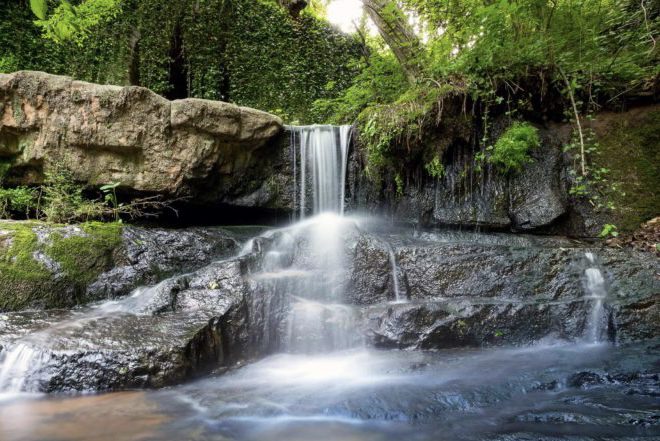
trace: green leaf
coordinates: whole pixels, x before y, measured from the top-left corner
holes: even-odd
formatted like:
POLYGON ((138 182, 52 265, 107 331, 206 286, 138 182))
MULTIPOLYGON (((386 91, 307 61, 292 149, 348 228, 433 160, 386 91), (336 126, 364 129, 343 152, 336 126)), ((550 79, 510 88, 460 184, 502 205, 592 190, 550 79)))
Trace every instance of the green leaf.
POLYGON ((120 185, 120 182, 115 182, 113 183, 107 184, 100 187, 100 190, 103 191, 112 190, 116 188, 120 185))
POLYGON ((32 11, 39 19, 44 20, 46 19, 48 8, 47 0, 30 0, 30 7, 32 11))

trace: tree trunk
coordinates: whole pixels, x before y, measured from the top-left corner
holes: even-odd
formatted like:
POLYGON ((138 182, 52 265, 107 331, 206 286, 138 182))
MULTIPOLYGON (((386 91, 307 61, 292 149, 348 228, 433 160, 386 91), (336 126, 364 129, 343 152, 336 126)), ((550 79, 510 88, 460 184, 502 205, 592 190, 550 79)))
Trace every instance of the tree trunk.
POLYGON ((129 84, 133 86, 140 86, 140 31, 134 26, 132 32, 129 42, 130 51, 129 54, 129 60, 128 76, 129 84))
POLYGON ((407 20, 408 19, 398 6, 395 0, 362 0, 367 13, 378 29, 380 34, 392 51, 402 66, 409 81, 413 83, 419 79, 420 69, 419 63, 417 58, 420 54, 421 44, 407 20))

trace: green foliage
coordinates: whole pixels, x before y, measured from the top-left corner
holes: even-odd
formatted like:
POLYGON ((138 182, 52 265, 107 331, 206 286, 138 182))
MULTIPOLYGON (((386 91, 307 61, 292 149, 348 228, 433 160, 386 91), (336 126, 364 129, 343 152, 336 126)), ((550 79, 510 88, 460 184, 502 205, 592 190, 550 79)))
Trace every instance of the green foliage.
POLYGON ((10 73, 18 70, 19 63, 16 57, 12 54, 7 54, 0 57, 0 73, 10 73))
POLYGON ((75 6, 66 0, 61 0, 51 16, 47 17, 47 0, 30 0, 32 10, 39 19, 35 24, 42 28, 44 37, 57 42, 72 41, 81 47, 85 40, 98 25, 114 18, 120 13, 121 0, 85 0, 75 6))
POLYGON ((483 2, 475 0, 457 2, 453 0, 406 0, 407 4, 421 12, 429 29, 429 72, 435 77, 459 75, 478 93, 483 93, 506 81, 513 88, 521 80, 533 75, 550 75, 547 81, 561 83, 556 67, 561 67, 579 88, 594 96, 613 96, 627 89, 643 87, 646 80, 658 75, 656 52, 653 37, 657 38, 660 21, 657 3, 614 0, 569 0, 558 2, 532 0, 483 2))
POLYGON ((431 160, 424 165, 425 169, 429 175, 435 178, 440 178, 445 175, 445 168, 440 157, 437 153, 431 160))
POLYGON ((520 171, 525 163, 533 162, 528 151, 540 146, 540 142, 537 129, 528 123, 520 122, 515 122, 505 131, 492 148, 489 148, 491 154, 487 157, 487 161, 493 164, 503 172, 520 171))
POLYGON ((599 235, 600 238, 616 237, 619 235, 618 230, 616 225, 610 224, 605 224, 599 235))
POLYGON ((116 189, 120 184, 120 182, 116 182, 104 185, 99 188, 104 195, 104 201, 111 206, 113 212, 114 220, 117 222, 122 222, 119 216, 120 212, 120 205, 118 201, 116 193, 116 189))
MULTIPOLYGON (((586 185, 589 191, 586 196, 595 206, 607 210, 620 231, 635 231, 641 223, 658 216, 658 208, 660 204, 660 151, 660 111, 639 109, 623 119, 620 115, 605 114, 598 116, 593 123, 594 130, 587 128, 588 172, 586 185), (597 151, 590 151, 593 146, 597 147, 597 151)), ((568 154, 576 154, 576 150, 570 150, 568 154)))
POLYGON ((38 21, 35 27, 32 12, 20 2, 0 3, 0 16, 8 18, 0 22, 0 70, 11 71, 22 69, 42 70, 97 83, 142 85, 170 98, 192 97, 230 101, 279 114, 289 121, 312 122, 311 104, 318 99, 332 99, 341 95, 358 73, 359 44, 354 38, 338 32, 326 22, 306 13, 296 21, 273 0, 90 0, 69 4, 59 3, 45 20, 38 21))
POLYGON ((384 47, 382 41, 378 39, 371 40, 372 50, 369 59, 356 65, 360 72, 353 80, 351 85, 342 95, 332 99, 320 99, 314 102, 312 110, 316 120, 339 124, 355 121, 363 110, 370 106, 384 105, 395 102, 408 90, 409 86, 403 70, 392 53, 384 47))
POLYGON ((84 186, 76 182, 71 172, 62 164, 57 162, 46 171, 44 183, 37 188, 20 187, 12 188, 4 188, 0 185, 0 218, 29 218, 33 214, 36 219, 41 219, 53 223, 88 222, 94 220, 104 221, 110 219, 122 224, 122 216, 129 219, 151 217, 157 217, 163 209, 168 208, 172 209, 168 201, 164 201, 160 196, 153 196, 141 198, 135 198, 125 203, 119 201, 117 195, 117 189, 122 183, 116 182, 100 186, 99 191, 103 194, 103 199, 95 199, 84 194, 84 186))
POLYGON ((7 218, 15 214, 29 218, 31 212, 36 212, 38 200, 37 196, 37 192, 33 189, 27 187, 5 188, 0 187, 0 218, 7 218))
POLYGON ((379 179, 383 167, 393 164, 394 158, 393 154, 395 145, 404 146, 408 153, 420 147, 425 133, 425 129, 434 122, 432 110, 440 107, 446 96, 454 93, 454 89, 451 85, 440 88, 415 88, 407 90, 394 103, 370 106, 359 112, 358 123, 361 143, 366 146, 368 163, 367 172, 370 178, 375 181, 379 179))
POLYGON ((609 176, 611 171, 609 168, 597 166, 595 161, 601 154, 601 146, 593 129, 586 129, 583 136, 584 150, 585 155, 584 174, 581 173, 581 149, 577 134, 574 131, 572 141, 564 147, 564 151, 573 159, 573 166, 569 172, 572 183, 568 193, 573 196, 586 198, 596 210, 615 210, 613 196, 620 191, 619 184, 610 180, 609 176))
POLYGON ((398 173, 395 175, 396 195, 399 197, 403 196, 404 190, 404 184, 402 176, 398 173))
POLYGON ((234 102, 279 114, 286 120, 307 123, 316 122, 310 112, 311 103, 319 99, 332 99, 340 95, 350 84, 352 79, 358 72, 355 62, 360 50, 355 40, 338 32, 326 23, 305 13, 298 21, 291 20, 287 12, 272 2, 258 1, 233 1, 233 21, 229 27, 230 37, 227 44, 227 65, 230 86, 229 95, 234 102))
MULTIPOLYGON (((416 156, 413 149, 402 150, 410 145, 405 124, 417 125, 417 118, 406 119, 407 109, 395 106, 406 94, 417 89, 431 90, 449 85, 472 100, 474 109, 498 106, 510 116, 555 109, 545 104, 559 96, 564 96, 563 107, 571 112, 569 118, 575 118, 569 99, 569 89, 580 113, 595 109, 601 104, 625 100, 627 96, 651 92, 660 72, 656 42, 660 36, 660 2, 632 2, 621 0, 569 0, 554 2, 531 0, 484 2, 480 0, 403 0, 403 6, 419 15, 425 42, 416 58, 421 70, 419 84, 408 84, 396 60, 379 39, 368 39, 366 43, 372 55, 363 64, 361 73, 342 97, 314 103, 318 119, 333 122, 350 122, 363 112, 357 122, 361 131, 368 132, 364 137, 370 167, 377 168, 416 156)), ((514 169, 525 161, 524 154, 507 166, 508 157, 514 151, 505 151, 499 166, 514 169)), ((429 106, 429 112, 438 113, 442 106, 429 106)), ((500 161, 499 153, 492 160, 500 161)))
POLYGON ((29 0, 31 10, 40 20, 45 20, 47 15, 48 9, 48 4, 47 0, 29 0))
POLYGON ((42 213, 48 221, 56 223, 67 223, 82 220, 98 219, 103 217, 105 207, 102 202, 89 200, 83 197, 83 186, 76 183, 70 171, 65 167, 57 163, 52 169, 47 171, 42 189, 43 206, 42 213))

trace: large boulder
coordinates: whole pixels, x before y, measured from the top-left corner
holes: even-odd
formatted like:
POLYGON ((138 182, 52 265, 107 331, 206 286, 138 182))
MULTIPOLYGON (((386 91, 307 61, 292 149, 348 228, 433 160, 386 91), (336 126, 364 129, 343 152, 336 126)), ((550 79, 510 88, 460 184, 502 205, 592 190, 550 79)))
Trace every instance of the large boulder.
POLYGON ((30 360, 26 372, 17 372, 20 366, 3 366, 9 376, 23 374, 12 381, 22 381, 21 389, 35 391, 78 390, 105 390, 144 387, 160 387, 175 383, 229 363, 231 359, 224 328, 233 322, 234 308, 244 294, 246 267, 240 258, 212 264, 197 272, 168 279, 152 287, 141 290, 129 297, 80 310, 76 313, 60 310, 23 312, 7 314, 0 318, 0 346, 10 353, 4 357, 8 364, 13 353, 30 360))
POLYGON ((120 191, 192 198, 199 204, 230 204, 240 199, 239 204, 278 205, 271 200, 277 196, 260 190, 279 158, 279 136, 283 129, 281 119, 264 112, 223 102, 195 99, 170 101, 144 88, 92 84, 40 72, 21 71, 11 74, 0 74, 0 160, 4 163, 5 181, 11 184, 36 184, 42 182, 45 173, 58 163, 71 170, 75 179, 92 187, 120 181, 120 191), (260 194, 260 198, 248 196, 256 192, 260 194))

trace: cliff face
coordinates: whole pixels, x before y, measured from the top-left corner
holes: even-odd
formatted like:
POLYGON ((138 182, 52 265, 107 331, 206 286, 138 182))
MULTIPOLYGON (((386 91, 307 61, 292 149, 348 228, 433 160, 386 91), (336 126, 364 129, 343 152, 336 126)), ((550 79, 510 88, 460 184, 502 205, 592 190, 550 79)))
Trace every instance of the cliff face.
POLYGON ((39 184, 45 174, 56 162, 71 170, 75 179, 92 187, 118 181, 125 192, 185 196, 201 203, 231 203, 238 199, 238 204, 269 204, 262 199, 247 197, 262 186, 270 161, 278 158, 277 137, 282 130, 282 122, 278 117, 256 110, 222 102, 194 99, 169 101, 144 88, 100 85, 75 81, 67 77, 25 71, 0 76, 0 160, 3 164, 5 182, 9 184, 39 184))
MULTIPOLYGON (((373 183, 365 175, 364 149, 358 144, 352 153, 349 168, 348 191, 351 208, 383 214, 397 221, 415 223, 427 226, 455 226, 513 231, 527 231, 592 237, 598 235, 605 223, 613 223, 625 230, 633 230, 642 222, 659 215, 660 207, 656 190, 660 184, 660 168, 658 160, 658 142, 660 106, 652 105, 618 113, 610 112, 598 114, 593 120, 582 122, 596 150, 588 159, 591 170, 608 169, 596 188, 589 189, 593 195, 613 203, 613 209, 600 208, 586 195, 576 195, 571 190, 576 184, 573 171, 577 164, 564 147, 571 143, 572 127, 569 123, 551 123, 536 126, 542 144, 529 152, 532 160, 516 173, 502 173, 490 165, 474 159, 481 150, 479 133, 472 118, 464 118, 462 130, 442 126, 427 136, 426 144, 443 152, 444 175, 439 178, 430 177, 421 162, 413 163, 401 176, 403 185, 396 189, 394 176, 385 176, 381 182, 373 183), (610 191, 613 183, 618 191, 610 191)), ((504 130, 505 122, 493 121, 495 137, 504 130)))

